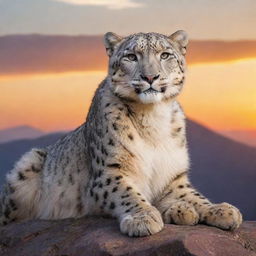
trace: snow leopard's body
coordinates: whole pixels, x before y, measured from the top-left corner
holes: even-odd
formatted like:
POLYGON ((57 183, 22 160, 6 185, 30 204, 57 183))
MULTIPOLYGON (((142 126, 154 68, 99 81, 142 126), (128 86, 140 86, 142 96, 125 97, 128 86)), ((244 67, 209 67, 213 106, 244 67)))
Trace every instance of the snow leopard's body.
POLYGON ((226 229, 233 229, 239 226, 242 220, 239 210, 227 203, 212 204, 192 187, 188 179, 189 162, 185 132, 185 118, 182 110, 175 98, 183 87, 185 67, 184 57, 187 40, 185 32, 179 31, 169 37, 154 33, 138 34, 123 38, 111 33, 106 34, 105 43, 110 60, 109 65, 109 74, 96 91, 86 122, 77 129, 61 139, 55 144, 44 149, 33 149, 21 158, 7 176, 7 182, 3 190, 0 209, 0 223, 6 224, 12 221, 32 218, 55 219, 101 214, 109 214, 119 219, 121 231, 131 236, 142 236, 155 233, 163 229, 163 222, 170 223, 193 225, 200 222, 226 229))

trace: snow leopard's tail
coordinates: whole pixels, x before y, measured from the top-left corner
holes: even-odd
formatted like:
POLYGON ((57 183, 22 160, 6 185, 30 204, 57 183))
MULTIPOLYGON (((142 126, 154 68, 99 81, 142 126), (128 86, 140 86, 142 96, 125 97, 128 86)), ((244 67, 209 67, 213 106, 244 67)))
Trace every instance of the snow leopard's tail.
POLYGON ((33 218, 36 213, 35 207, 40 199, 41 192, 40 187, 40 178, 42 170, 47 154, 46 150, 40 149, 35 149, 35 148, 23 155, 20 160, 16 163, 14 168, 7 174, 6 179, 6 183, 3 188, 0 197, 0 225, 5 225, 13 221, 23 219, 28 219, 33 218))

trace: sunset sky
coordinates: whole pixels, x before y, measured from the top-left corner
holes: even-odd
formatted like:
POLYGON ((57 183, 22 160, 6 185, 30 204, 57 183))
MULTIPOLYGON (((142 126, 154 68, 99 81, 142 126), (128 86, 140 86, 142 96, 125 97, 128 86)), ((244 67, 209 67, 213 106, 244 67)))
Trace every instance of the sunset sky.
POLYGON ((178 29, 188 30, 192 43, 188 49, 188 71, 186 84, 180 99, 185 111, 189 117, 215 130, 256 130, 256 29, 256 0, 218 0, 214 1, 206 0, 177 0, 171 1, 163 0, 159 1, 149 0, 94 0, 0 0, 0 129, 26 124, 48 132, 73 129, 84 121, 93 94, 98 84, 106 75, 106 65, 107 61, 102 44, 102 35, 108 31, 114 31, 123 35, 140 31, 153 31, 169 34, 178 29), (48 37, 28 36, 35 33, 52 36, 48 37), (99 35, 95 37, 78 37, 74 35, 99 35), (24 35, 24 37, 6 37, 6 35, 18 35, 24 35), (71 37, 54 37, 57 35, 68 35, 71 37))

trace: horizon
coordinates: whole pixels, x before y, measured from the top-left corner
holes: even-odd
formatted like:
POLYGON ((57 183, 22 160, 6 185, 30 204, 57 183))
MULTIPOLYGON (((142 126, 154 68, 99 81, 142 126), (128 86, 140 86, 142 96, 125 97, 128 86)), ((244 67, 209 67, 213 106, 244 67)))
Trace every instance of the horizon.
MULTIPOLYGON (((68 132, 73 130, 77 128, 75 127, 71 130, 56 130, 48 131, 43 129, 39 127, 38 127, 25 123, 21 124, 12 126, 7 126, 6 128, 0 129, 0 131, 11 130, 11 129, 22 128, 31 128, 42 132, 46 134, 53 133, 57 132, 66 131, 68 132)), ((194 122, 202 126, 215 132, 245 132, 243 131, 252 132, 256 132, 256 129, 229 129, 217 130, 213 129, 205 124, 201 122, 187 116, 186 119, 194 122)), ((85 121, 84 119, 84 122, 79 125, 82 125, 85 121)))
MULTIPOLYGON (((12 143, 16 141, 25 140, 32 140, 49 136, 47 135, 60 134, 65 134, 71 132, 75 129, 67 130, 55 130, 49 132, 36 127, 25 124, 22 125, 9 127, 0 130, 0 144, 5 143, 12 143)), ((195 124, 204 129, 208 130, 213 134, 217 134, 222 137, 243 145, 248 146, 254 148, 256 147, 256 130, 215 130, 200 122, 189 117, 187 117, 187 122, 195 124)))

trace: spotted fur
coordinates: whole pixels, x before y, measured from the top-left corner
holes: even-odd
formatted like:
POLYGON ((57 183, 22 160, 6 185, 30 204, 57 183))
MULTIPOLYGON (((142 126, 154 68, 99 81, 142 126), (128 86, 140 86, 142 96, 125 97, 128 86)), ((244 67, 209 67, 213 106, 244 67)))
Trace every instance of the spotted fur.
POLYGON ((213 204, 193 188, 188 179, 189 160, 186 141, 185 116, 176 99, 183 86, 185 77, 185 59, 187 36, 184 31, 178 31, 170 36, 153 33, 139 33, 124 38, 111 33, 105 34, 105 44, 109 58, 109 74, 96 91, 86 122, 74 131, 62 138, 54 144, 44 149, 33 149, 21 158, 7 175, 6 184, 1 194, 0 215, 0 223, 6 224, 12 221, 36 218, 45 219, 59 219, 99 214, 109 214, 119 219, 121 232, 133 236, 142 236, 154 234, 162 229, 164 222, 185 225, 194 225, 200 222, 226 229, 235 229, 241 224, 242 218, 238 209, 226 203, 213 204))

